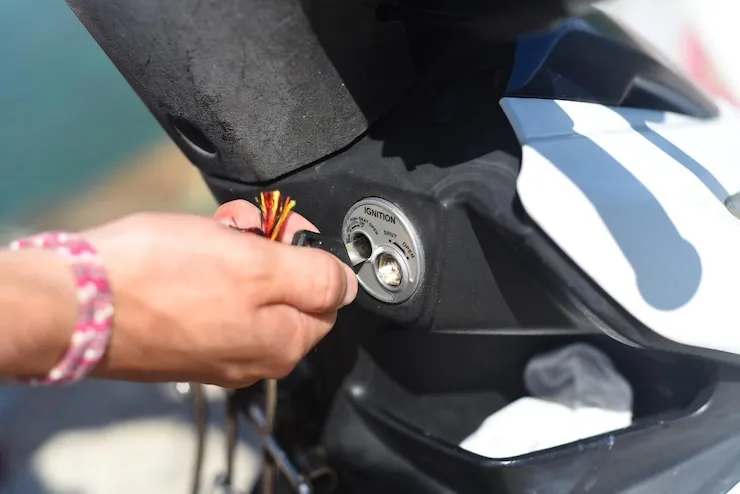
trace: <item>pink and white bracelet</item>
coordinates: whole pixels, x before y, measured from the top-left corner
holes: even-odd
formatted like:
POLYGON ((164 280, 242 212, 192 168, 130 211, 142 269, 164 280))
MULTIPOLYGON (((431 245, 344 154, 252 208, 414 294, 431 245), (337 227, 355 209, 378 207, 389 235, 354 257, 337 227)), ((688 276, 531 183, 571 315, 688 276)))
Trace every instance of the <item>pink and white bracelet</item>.
POLYGON ((26 384, 47 386, 71 384, 87 377, 99 363, 105 354, 110 337, 114 312, 113 298, 107 275, 95 249, 78 235, 62 232, 47 232, 34 235, 11 243, 9 247, 14 250, 37 248, 52 250, 62 256, 70 265, 74 276, 79 308, 79 314, 69 346, 61 361, 43 378, 26 380, 26 384))

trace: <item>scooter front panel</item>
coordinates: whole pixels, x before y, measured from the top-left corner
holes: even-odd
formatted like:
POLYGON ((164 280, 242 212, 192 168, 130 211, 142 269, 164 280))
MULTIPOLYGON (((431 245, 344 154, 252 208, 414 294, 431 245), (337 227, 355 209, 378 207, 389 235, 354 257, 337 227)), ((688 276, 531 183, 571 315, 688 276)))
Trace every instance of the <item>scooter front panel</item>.
POLYGON ((525 212, 564 253, 626 311, 658 335, 683 345, 740 354, 740 333, 732 329, 740 320, 740 309, 736 292, 740 271, 740 221, 726 209, 725 200, 740 190, 740 168, 737 155, 740 120, 736 111, 724 104, 719 118, 702 120, 656 111, 620 108, 570 101, 506 98, 501 102, 523 146, 521 169, 516 188, 525 212))

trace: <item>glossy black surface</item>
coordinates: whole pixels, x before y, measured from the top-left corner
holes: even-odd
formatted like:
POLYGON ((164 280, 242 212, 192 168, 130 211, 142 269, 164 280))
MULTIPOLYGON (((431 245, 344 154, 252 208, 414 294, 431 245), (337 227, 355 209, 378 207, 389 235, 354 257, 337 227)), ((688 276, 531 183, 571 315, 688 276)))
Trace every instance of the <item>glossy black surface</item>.
POLYGON ((350 493, 383 492, 398 484, 383 475, 405 470, 403 487, 419 493, 482 493, 486 492, 555 494, 578 492, 601 493, 658 492, 717 494, 726 492, 723 488, 740 480, 740 468, 720 452, 713 453, 716 466, 702 474, 691 468, 692 461, 705 464, 700 455, 730 440, 740 452, 740 436, 735 429, 738 422, 738 373, 732 369, 661 353, 637 351, 597 337, 585 340, 605 351, 634 386, 635 395, 634 426, 626 429, 511 459, 491 460, 459 450, 456 444, 470 434, 487 415, 523 395, 520 377, 525 362, 535 354, 575 341, 572 337, 475 337, 439 335, 422 342, 406 334, 378 335, 361 353, 341 389, 326 428, 324 441, 336 463, 349 475, 350 493), (427 362, 408 362, 398 358, 405 351, 429 352, 427 362), (471 381, 467 376, 471 367, 488 380, 471 381), (362 442, 346 441, 348 430, 362 442), (439 382, 433 378, 442 373, 447 376, 439 382))
POLYGON ((517 43, 515 59, 506 93, 510 96, 573 100, 615 106, 641 108, 681 113, 699 118, 709 118, 717 115, 717 107, 697 86, 664 63, 651 56, 647 47, 604 14, 595 13, 582 18, 569 19, 552 31, 521 36, 517 43))

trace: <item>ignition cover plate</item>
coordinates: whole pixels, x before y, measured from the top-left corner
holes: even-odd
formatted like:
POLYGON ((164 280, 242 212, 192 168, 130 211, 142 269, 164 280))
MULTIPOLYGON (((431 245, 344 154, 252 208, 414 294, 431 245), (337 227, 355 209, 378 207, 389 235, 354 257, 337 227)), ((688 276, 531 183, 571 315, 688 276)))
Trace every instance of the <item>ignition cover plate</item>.
POLYGON ((400 208, 385 199, 372 197, 364 199, 354 204, 345 217, 342 230, 343 242, 348 243, 364 238, 369 244, 371 254, 366 262, 359 266, 357 273, 359 283, 371 296, 385 303, 397 304, 406 301, 414 294, 420 283, 424 269, 424 256, 421 242, 417 233, 409 219, 400 208))

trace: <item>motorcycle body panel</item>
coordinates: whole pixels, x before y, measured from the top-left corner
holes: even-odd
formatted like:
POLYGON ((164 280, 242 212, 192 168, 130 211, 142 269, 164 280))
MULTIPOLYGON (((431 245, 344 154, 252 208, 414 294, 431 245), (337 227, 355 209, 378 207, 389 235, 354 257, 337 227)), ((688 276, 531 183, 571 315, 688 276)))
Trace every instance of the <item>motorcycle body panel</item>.
POLYGON ((740 270, 737 248, 740 243, 740 220, 729 212, 724 201, 740 190, 740 178, 735 137, 740 131, 740 116, 730 105, 723 105, 717 118, 701 119, 658 111, 613 107, 569 101, 505 98, 502 103, 523 145, 521 168, 516 187, 526 213, 587 275, 647 329, 680 344, 740 355, 740 339, 732 328, 740 318, 735 293, 740 270))

